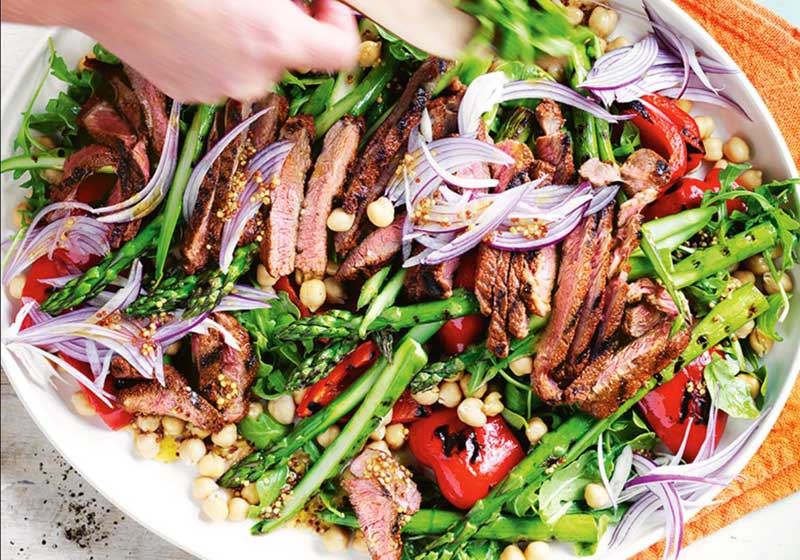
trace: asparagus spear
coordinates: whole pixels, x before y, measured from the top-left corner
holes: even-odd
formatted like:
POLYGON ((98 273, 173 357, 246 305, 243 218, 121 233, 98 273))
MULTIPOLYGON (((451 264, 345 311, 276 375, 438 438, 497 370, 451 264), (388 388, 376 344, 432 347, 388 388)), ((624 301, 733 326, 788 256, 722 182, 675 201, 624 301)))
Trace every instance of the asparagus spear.
POLYGON ((391 265, 384 267, 370 277, 362 286, 357 303, 357 309, 360 309, 369 304, 378 294, 386 278, 391 270, 391 265))
POLYGON ((369 327, 380 314, 393 304, 402 288, 406 273, 406 269, 402 268, 394 275, 370 304, 358 328, 358 334, 360 338, 364 338, 369 327))
MULTIPOLYGON (((603 525, 593 514, 565 514, 551 528, 538 517, 524 518, 502 515, 492 524, 481 528, 476 533, 475 538, 510 542, 527 541, 540 541, 553 539, 563 542, 572 542, 593 544, 598 542, 603 532, 603 525)), ((414 514, 402 529, 402 533, 409 535, 435 535, 446 531, 448 527, 461 520, 461 513, 445 510, 423 509, 414 514)), ((341 517, 330 511, 323 511, 317 515, 322 521, 355 529, 359 528, 358 519, 353 515, 348 513, 341 517)))
POLYGON ((517 107, 511 115, 505 122, 498 133, 496 141, 498 142, 508 139, 515 140, 522 143, 527 143, 530 138, 532 129, 532 124, 534 121, 534 116, 532 111, 525 107, 517 107))
POLYGON ((41 169, 46 169, 63 170, 65 157, 46 155, 34 156, 28 156, 23 154, 5 159, 0 162, 0 173, 5 173, 11 171, 41 169))
POLYGON ((213 310, 222 298, 233 290, 235 283, 250 268, 254 256, 258 250, 258 244, 251 244, 236 249, 227 273, 223 273, 220 269, 216 269, 204 276, 205 287, 198 292, 191 295, 186 305, 186 309, 183 316, 188 319, 213 310))
POLYGON ((157 245, 155 272, 156 283, 162 278, 167 258, 174 236, 176 227, 181 214, 183 194, 191 174, 194 161, 202 149, 203 140, 211 126, 217 107, 213 105, 199 105, 194 116, 189 129, 185 136, 181 151, 163 213, 164 217, 164 222, 157 245))
POLYGON ((50 295, 41 305, 42 310, 52 315, 60 313, 67 309, 75 307, 94 297, 118 277, 120 273, 129 267, 133 261, 152 247, 152 243, 160 231, 163 221, 163 213, 155 218, 139 232, 136 236, 121 247, 117 252, 109 254, 96 265, 84 272, 81 276, 70 281, 61 288, 50 295))
MULTIPOLYGON (((254 482, 275 465, 287 459, 295 452, 339 420, 351 412, 366 395, 388 363, 385 357, 380 356, 374 365, 340 395, 325 407, 310 417, 302 420, 296 425, 292 432, 279 440, 269 449, 254 452, 229 470, 217 482, 224 487, 237 487, 246 482, 254 482)), ((441 322, 415 326, 405 337, 423 343, 430 339, 441 326, 441 322)))
POLYGON ((166 279, 156 288, 149 293, 141 296, 132 303, 125 311, 128 316, 135 317, 145 317, 164 312, 172 311, 179 308, 191 295, 198 283, 198 276, 179 273, 166 279))
MULTIPOLYGON (((368 331, 387 329, 397 331, 421 324, 478 313, 479 309, 477 301, 472 293, 464 290, 455 290, 452 296, 448 299, 403 306, 394 306, 383 311, 368 327, 368 331)), ((361 320, 358 316, 346 311, 335 310, 330 312, 298 320, 288 325, 277 333, 277 337, 282 340, 303 340, 317 338, 338 338, 354 336, 357 332, 361 320)))
MULTIPOLYGON (((599 149, 597 139, 596 121, 593 116, 586 112, 576 109, 572 111, 573 120, 574 145, 575 149, 574 157, 577 166, 589 159, 599 157, 599 149)), ((570 55, 569 59, 572 69, 570 80, 572 87, 576 88, 586 77, 591 65, 584 46, 576 46, 570 55)))
POLYGON ((312 354, 305 358, 297 368, 293 371, 288 380, 286 386, 286 391, 293 391, 311 385, 320 379, 328 372, 356 347, 357 341, 354 339, 342 339, 333 341, 319 352, 312 354))
POLYGON ((251 529, 254 534, 266 533, 274 529, 299 513, 313 494, 317 492, 322 483, 338 474, 346 463, 361 449, 369 436, 377 427, 403 392, 413 376, 426 363, 427 355, 419 342, 407 336, 399 345, 395 353, 395 360, 380 372, 361 405, 333 443, 327 447, 318 461, 314 463, 284 502, 279 515, 273 519, 266 519, 259 522, 251 529))

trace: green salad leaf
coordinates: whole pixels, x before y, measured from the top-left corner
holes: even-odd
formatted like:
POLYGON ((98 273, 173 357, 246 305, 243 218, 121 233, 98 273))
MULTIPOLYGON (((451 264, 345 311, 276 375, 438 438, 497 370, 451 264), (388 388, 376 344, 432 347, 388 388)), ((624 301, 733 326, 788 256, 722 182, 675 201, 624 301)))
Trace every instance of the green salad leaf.
POLYGON ((713 401, 718 407, 729 415, 736 418, 747 418, 752 419, 758 417, 759 411, 744 381, 736 377, 739 372, 739 366, 735 359, 716 357, 704 368, 704 378, 709 392, 713 401))
POLYGON ((553 524, 571 508, 575 501, 582 499, 585 487, 594 480, 587 476, 589 466, 594 458, 594 453, 584 453, 577 460, 554 473, 548 480, 543 483, 539 492, 538 511, 542 519, 549 525, 553 524))
POLYGON ((254 445, 258 449, 264 449, 274 442, 285 435, 289 432, 289 427, 277 422, 268 412, 264 412, 255 418, 247 416, 238 424, 238 429, 243 438, 254 445))

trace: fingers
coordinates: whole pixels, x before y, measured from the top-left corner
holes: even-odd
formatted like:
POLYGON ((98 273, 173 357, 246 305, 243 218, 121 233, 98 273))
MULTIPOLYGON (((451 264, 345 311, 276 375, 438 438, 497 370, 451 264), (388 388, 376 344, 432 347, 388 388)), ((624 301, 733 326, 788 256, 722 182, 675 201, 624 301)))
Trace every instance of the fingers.
POLYGON ((322 70, 331 70, 351 67, 357 59, 359 38, 355 17, 351 10, 338 2, 331 0, 315 0, 312 6, 313 18, 307 16, 299 9, 292 10, 293 14, 291 23, 293 30, 297 32, 297 45, 295 67, 309 67, 322 70))

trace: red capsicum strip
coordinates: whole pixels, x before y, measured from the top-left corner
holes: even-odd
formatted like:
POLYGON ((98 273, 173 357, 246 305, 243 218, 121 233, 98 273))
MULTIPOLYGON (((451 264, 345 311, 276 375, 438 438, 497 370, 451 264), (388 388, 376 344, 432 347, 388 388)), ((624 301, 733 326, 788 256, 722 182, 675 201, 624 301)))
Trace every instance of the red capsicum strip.
POLYGON ((491 488, 505 478, 512 468, 524 458, 523 448, 501 416, 490 417, 484 427, 474 428, 462 423, 455 409, 441 409, 409 426, 409 446, 414 456, 422 465, 432 470, 443 496, 454 506, 461 509, 467 509, 489 493, 491 488))
POLYGON ((279 279, 274 286, 275 291, 282 291, 286 293, 289 299, 299 310, 302 317, 308 317, 311 315, 311 311, 301 302, 294 287, 291 282, 288 276, 284 276, 279 279))
POLYGON ((304 394, 298 406, 297 413, 298 417, 308 417, 331 402, 339 395, 359 376, 372 366, 379 356, 378 348, 373 341, 366 341, 360 345, 335 366, 328 375, 309 387, 304 394))
MULTIPOLYGON (((663 195, 645 209, 645 219, 649 221, 677 213, 687 209, 698 208, 701 204, 706 191, 717 192, 721 189, 719 178, 720 168, 712 168, 704 180, 688 177, 681 179, 671 191, 663 195)), ((739 211, 746 211, 746 207, 742 199, 731 199, 726 202, 728 212, 739 211)))
POLYGON ((650 107, 654 107, 662 112, 678 129, 686 144, 687 150, 687 172, 694 170, 701 164, 705 155, 705 150, 698 126, 693 117, 681 109, 674 100, 657 94, 642 96, 642 101, 650 107))
MULTIPOLYGON (((90 405, 107 426, 113 430, 119 430, 131 424, 134 420, 134 416, 126 411, 118 405, 110 406, 106 404, 87 388, 81 385, 81 390, 86 397, 90 405)), ((76 360, 66 355, 60 353, 59 356, 86 376, 87 378, 92 379, 93 377, 89 364, 76 360)), ((114 381, 109 375, 106 379, 104 386, 105 391, 111 394, 115 394, 114 381)))
POLYGON ((639 130, 643 146, 656 152, 668 161, 670 172, 670 181, 662 188, 663 192, 687 172, 687 150, 685 141, 678 127, 659 109, 651 105, 646 105, 639 101, 633 101, 624 112, 635 116, 631 121, 639 130))
POLYGON ((421 419, 430 416, 432 407, 419 404, 412 397, 410 391, 406 390, 394 405, 392 413, 392 423, 398 423, 407 424, 421 419))
MULTIPOLYGON (((670 380, 647 394, 638 404, 639 409, 643 414, 646 421, 672 453, 677 453, 684 438, 691 418, 691 427, 683 456, 686 461, 694 461, 707 434, 711 397, 705 386, 703 374, 705 368, 711 361, 715 354, 722 355, 717 349, 706 352, 685 367, 670 380)), ((722 411, 718 411, 714 444, 718 444, 727 423, 727 415, 722 411)))

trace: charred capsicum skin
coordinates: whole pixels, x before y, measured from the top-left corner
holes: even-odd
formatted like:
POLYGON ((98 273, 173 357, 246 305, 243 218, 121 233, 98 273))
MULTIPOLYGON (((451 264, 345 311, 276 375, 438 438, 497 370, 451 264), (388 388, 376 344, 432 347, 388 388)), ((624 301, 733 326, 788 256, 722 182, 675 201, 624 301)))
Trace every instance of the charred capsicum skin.
POLYGON ((693 117, 678 106, 675 100, 667 97, 656 94, 642 96, 642 102, 661 111, 678 129, 685 142, 687 150, 687 172, 694 170, 701 164, 705 154, 705 150, 700 133, 699 127, 693 117))
POLYGON ((654 106, 638 101, 634 101, 624 110, 625 114, 633 115, 631 122, 638 128, 643 146, 656 152, 668 161, 670 172, 670 179, 662 189, 663 192, 672 185, 686 173, 688 155, 685 141, 679 128, 660 110, 654 106))
POLYGON ((525 456, 522 446, 501 416, 490 417, 484 426, 476 428, 471 427, 460 421, 456 409, 441 409, 409 426, 409 444, 412 453, 422 465, 432 470, 444 497, 457 508, 467 509, 489 493, 492 487, 499 483, 525 456))
MULTIPOLYGON (((662 196, 645 209, 645 220, 651 220, 675 214, 682 211, 700 207, 705 193, 709 191, 715 193, 719 191, 721 187, 719 178, 720 168, 712 168, 704 180, 688 177, 681 178, 673 189, 662 196)), ((740 198, 726 200, 728 214, 734 211, 746 211, 746 205, 740 198)))

